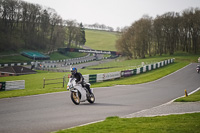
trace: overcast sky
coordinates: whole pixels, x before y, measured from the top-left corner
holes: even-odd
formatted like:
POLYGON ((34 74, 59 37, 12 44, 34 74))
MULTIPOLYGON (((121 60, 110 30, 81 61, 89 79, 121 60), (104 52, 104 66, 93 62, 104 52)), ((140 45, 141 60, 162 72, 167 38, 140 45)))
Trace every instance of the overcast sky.
POLYGON ((192 7, 199 7, 200 9, 200 0, 23 0, 32 3, 36 3, 40 5, 50 7, 56 10, 56 11, 63 19, 70 20, 77 20, 77 22, 81 22, 84 24, 92 24, 96 23, 103 24, 110 26, 114 28, 119 27, 130 26, 133 22, 138 20, 145 14, 146 14, 154 18, 157 16, 155 15, 161 15, 167 12, 171 12, 172 11, 176 12, 180 12, 184 10, 185 9, 192 7))

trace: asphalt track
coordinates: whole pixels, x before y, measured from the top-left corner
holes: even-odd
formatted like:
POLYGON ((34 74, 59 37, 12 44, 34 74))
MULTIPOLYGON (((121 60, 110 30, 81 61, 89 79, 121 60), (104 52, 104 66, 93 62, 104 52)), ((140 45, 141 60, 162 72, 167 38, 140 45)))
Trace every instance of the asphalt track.
POLYGON ((98 88, 94 89, 96 99, 95 103, 91 105, 87 102, 79 104, 78 106, 73 104, 70 98, 70 92, 64 92, 23 97, 13 98, 0 99, 0 133, 45 133, 76 126, 83 124, 100 120, 104 120, 107 116, 123 116, 146 109, 154 107, 163 104, 172 100, 173 99, 184 95, 184 90, 187 89, 188 93, 200 87, 200 75, 196 71, 196 63, 189 65, 182 69, 170 75, 155 81, 143 84, 133 85, 123 85, 111 87, 98 88))

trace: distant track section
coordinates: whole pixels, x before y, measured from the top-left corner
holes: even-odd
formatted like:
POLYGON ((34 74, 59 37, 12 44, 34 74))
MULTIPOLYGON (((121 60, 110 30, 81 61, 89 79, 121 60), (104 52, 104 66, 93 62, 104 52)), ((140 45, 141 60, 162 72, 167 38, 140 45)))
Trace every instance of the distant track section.
POLYGON ((50 59, 50 57, 39 52, 35 51, 24 51, 20 53, 22 54, 20 55, 22 55, 29 58, 36 60, 45 60, 50 59))
POLYGON ((83 49, 69 48, 59 48, 58 50, 59 52, 65 54, 63 53, 70 52, 79 52, 88 53, 103 54, 118 55, 119 55, 119 53, 115 51, 111 51, 99 50, 87 49, 83 49))

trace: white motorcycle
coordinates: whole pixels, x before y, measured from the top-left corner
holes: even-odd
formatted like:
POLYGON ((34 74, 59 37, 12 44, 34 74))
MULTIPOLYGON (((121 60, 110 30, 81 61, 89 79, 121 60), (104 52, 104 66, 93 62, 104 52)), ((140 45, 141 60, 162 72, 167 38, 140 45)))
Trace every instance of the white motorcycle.
MULTIPOLYGON (((86 90, 88 89, 84 87, 83 88, 81 84, 77 84, 76 82, 76 78, 69 78, 69 81, 67 86, 67 90, 70 90, 71 94, 71 99, 74 104, 79 105, 81 101, 82 102, 85 102, 86 100, 90 103, 94 103, 95 99, 93 92, 93 89, 92 91, 91 89, 92 93, 91 95, 88 90, 86 90)), ((87 84, 90 86, 90 85, 88 82, 87 84)))
POLYGON ((200 71, 200 66, 198 64, 196 69, 197 71, 198 74, 200 71))

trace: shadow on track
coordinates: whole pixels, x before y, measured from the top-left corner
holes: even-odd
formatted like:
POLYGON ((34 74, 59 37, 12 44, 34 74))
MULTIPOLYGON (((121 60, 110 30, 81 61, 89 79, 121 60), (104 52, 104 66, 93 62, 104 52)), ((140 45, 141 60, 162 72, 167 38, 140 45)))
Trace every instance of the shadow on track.
POLYGON ((106 103, 92 103, 94 104, 86 103, 82 103, 79 105, 83 105, 86 106, 84 105, 93 106, 128 106, 126 105, 120 104, 106 103))

